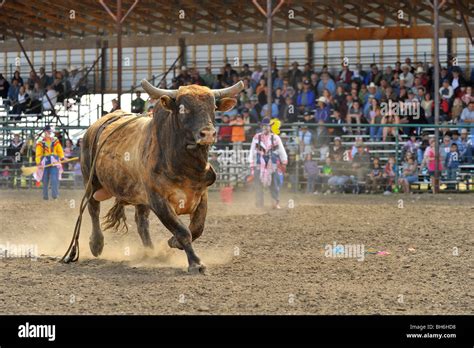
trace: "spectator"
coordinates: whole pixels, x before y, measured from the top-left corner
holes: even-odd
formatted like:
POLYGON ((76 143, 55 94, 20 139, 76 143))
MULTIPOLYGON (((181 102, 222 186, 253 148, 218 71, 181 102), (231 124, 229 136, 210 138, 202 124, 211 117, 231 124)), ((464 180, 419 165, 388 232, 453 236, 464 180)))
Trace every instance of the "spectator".
POLYGON ((348 64, 342 63, 342 69, 339 73, 336 79, 336 82, 339 83, 346 89, 349 87, 352 80, 353 73, 350 70, 348 64))
MULTIPOLYGON (((346 122, 349 124, 354 123, 353 121, 354 119, 356 124, 361 124, 362 116, 362 110, 360 106, 360 104, 358 100, 354 100, 351 107, 349 109, 347 115, 346 122)), ((352 133, 352 131, 350 128, 349 132, 352 133)), ((360 127, 358 132, 360 133, 360 127)))
MULTIPOLYGON (((321 169, 320 173, 317 177, 316 184, 320 186, 321 192, 324 192, 324 185, 327 184, 328 180, 332 175, 333 174, 332 169, 332 161, 330 157, 327 157, 324 164, 321 169)), ((315 195, 319 192, 315 191, 315 195)))
POLYGON ((384 190, 384 195, 390 195, 392 192, 392 186, 395 180, 397 170, 398 170, 395 165, 395 158, 392 156, 390 156, 387 163, 384 168, 384 170, 383 177, 386 183, 385 192, 384 190))
MULTIPOLYGON (((472 93, 472 88, 471 86, 467 86, 465 92, 462 96, 461 99, 463 103, 463 106, 467 106, 471 101, 474 101, 474 97, 472 93)), ((0 85, 1 87, 1 83, 0 81, 0 85)), ((472 69, 473 70, 474 72, 474 69, 472 69)))
POLYGON ((392 82, 393 78, 393 71, 391 66, 387 66, 384 73, 383 72, 382 79, 386 80, 389 84, 392 82))
POLYGON ((360 83, 364 82, 367 76, 367 72, 363 70, 362 65, 357 63, 356 68, 353 72, 353 76, 352 77, 353 81, 356 81, 360 83))
POLYGON ((450 85, 449 80, 446 79, 442 81, 442 86, 439 90, 440 98, 442 98, 442 100, 446 100, 449 104, 454 94, 454 92, 453 87, 450 85))
POLYGON ((39 69, 39 76, 40 89, 46 89, 47 86, 52 82, 50 78, 45 72, 44 66, 39 69))
MULTIPOLYGON (((64 157, 66 160, 74 157, 74 148, 73 143, 71 139, 66 139, 64 149, 63 147, 64 157)), ((64 169, 68 171, 72 170, 73 168, 73 164, 70 162, 64 164, 64 169)))
POLYGON ((315 108, 314 107, 315 96, 314 93, 311 88, 311 84, 310 84, 309 80, 305 80, 303 84, 303 89, 297 96, 297 104, 298 110, 302 113, 305 111, 310 111, 315 108))
POLYGON ((450 151, 446 156, 444 163, 445 167, 447 171, 447 180, 450 181, 456 181, 459 167, 460 159, 460 155, 458 151, 458 148, 456 143, 452 143, 450 147, 450 151))
POLYGON ((361 142, 356 145, 357 152, 354 155, 352 159, 352 169, 355 177, 354 180, 354 193, 360 193, 360 184, 365 181, 367 175, 369 170, 370 156, 365 150, 364 146, 361 142))
POLYGON ((8 97, 8 93, 10 85, 7 80, 6 80, 2 74, 0 74, 0 99, 7 99, 8 97))
MULTIPOLYGON (((178 76, 176 77, 178 86, 182 86, 189 85, 191 82, 191 77, 186 66, 181 66, 178 76)), ((230 80, 230 75, 229 78, 230 80)))
POLYGON ((337 156, 341 156, 341 158, 344 156, 345 150, 342 144, 341 138, 337 136, 337 137, 334 138, 334 145, 331 146, 329 150, 329 157, 333 160, 335 160, 337 156))
POLYGON ((324 90, 324 89, 328 89, 332 96, 336 93, 336 85, 334 81, 330 78, 329 74, 325 72, 321 74, 321 79, 319 82, 317 87, 318 95, 322 95, 324 90))
POLYGON ((222 122, 220 126, 219 124, 218 139, 219 143, 223 143, 223 147, 231 142, 232 136, 232 128, 230 125, 230 119, 228 115, 224 114, 222 117, 222 122))
POLYGON ((242 150, 242 144, 245 140, 245 136, 244 121, 241 114, 237 114, 234 119, 229 122, 229 125, 232 126, 231 140, 233 144, 233 150, 236 152, 242 150))
POLYGON ((303 124, 300 129, 298 133, 300 151, 300 155, 303 155, 308 153, 312 153, 313 149, 312 146, 314 142, 314 135, 312 131, 310 130, 306 124, 303 124))
POLYGON ((254 72, 253 71, 252 76, 251 78, 253 83, 252 82, 252 87, 255 88, 256 88, 257 84, 259 84, 263 76, 262 66, 259 63, 256 68, 254 72))
POLYGON ((13 81, 17 80, 16 81, 18 82, 18 86, 22 86, 24 85, 23 80, 20 75, 20 73, 17 69, 14 73, 14 74, 11 81, 13 85, 13 81))
POLYGON ((462 125, 472 125, 474 122, 474 100, 471 100, 466 108, 464 108, 461 114, 459 124, 462 125))
POLYGON ((407 88, 411 88, 413 85, 414 81, 414 77, 412 73, 410 71, 411 69, 409 65, 405 64, 401 66, 402 72, 400 75, 400 79, 404 78, 402 79, 405 81, 405 85, 407 88))
POLYGON ((34 85, 34 89, 29 93, 30 99, 30 101, 26 110, 25 111, 26 114, 37 114, 41 112, 42 102, 44 94, 40 87, 40 83, 36 82, 34 85))
POLYGON ((401 175, 399 179, 399 183, 402 188, 404 193, 406 194, 410 193, 410 185, 413 183, 418 181, 418 166, 415 160, 415 155, 411 152, 407 152, 405 156, 405 160, 402 165, 402 170, 401 175))
POLYGON ((20 86, 16 104, 13 106, 12 113, 15 115, 19 115, 15 117, 16 121, 21 119, 21 114, 25 112, 29 103, 29 95, 26 93, 25 86, 20 86))
POLYGON ((455 123, 459 123, 459 118, 463 110, 463 106, 461 98, 457 97, 459 98, 455 98, 453 104, 451 112, 451 120, 455 123))
POLYGON ((281 114, 280 119, 281 119, 285 122, 290 122, 288 123, 297 122, 298 120, 298 114, 292 98, 288 95, 285 99, 285 103, 281 109, 281 114))
POLYGON ((73 150, 73 157, 79 157, 80 159, 81 154, 82 138, 79 138, 76 143, 76 145, 73 150))
POLYGON ((434 112, 433 114, 434 106, 434 102, 431 98, 431 94, 429 93, 424 94, 424 98, 421 102, 421 108, 423 109, 427 123, 432 124, 434 124, 434 112))
POLYGON ((298 67, 299 65, 297 61, 294 61, 292 64, 292 68, 289 70, 288 75, 289 82, 290 86, 291 86, 296 89, 297 85, 297 83, 302 81, 303 77, 303 73, 302 72, 298 67))
POLYGON ((342 155, 339 153, 334 153, 334 162, 332 165, 332 175, 328 178, 329 192, 333 191, 342 193, 344 190, 346 184, 349 180, 350 170, 348 166, 347 162, 343 161, 342 155))
POLYGON ((458 145, 458 150, 460 154, 461 158, 461 161, 468 164, 472 162, 472 144, 469 138, 468 130, 464 128, 464 129, 461 130, 461 136, 458 140, 456 137, 456 133, 458 132, 453 132, 453 138, 455 138, 454 142, 458 145))
POLYGON ((54 90, 52 85, 48 85, 46 94, 43 96, 42 101, 43 111, 50 111, 54 110, 54 107, 57 101, 57 92, 54 90))
POLYGON ((224 70, 223 77, 225 82, 229 85, 233 84, 232 83, 233 76, 238 76, 237 72, 233 69, 230 63, 227 63, 224 68, 224 70))
POLYGON ((244 63, 242 71, 240 72, 239 76, 243 79, 247 78, 250 79, 252 78, 252 72, 249 68, 249 65, 244 63))
POLYGON ((321 120, 318 121, 318 126, 314 135, 314 141, 315 147, 318 151, 319 149, 320 157, 320 161, 324 161, 328 155, 329 151, 329 146, 330 140, 328 130, 324 125, 325 121, 321 119, 321 120))
POLYGON ((57 96, 57 102, 62 103, 63 103, 66 98, 66 89, 63 82, 63 77, 61 72, 57 71, 54 76, 53 87, 56 92, 57 96))
POLYGON ((117 99, 114 98, 112 101, 112 108, 110 112, 111 113, 116 112, 114 111, 120 110, 120 107, 117 99))
POLYGON ((284 76, 284 72, 281 70, 278 71, 278 75, 273 81, 273 89, 275 90, 278 88, 282 89, 283 87, 284 76))
POLYGON ((18 96, 20 87, 18 84, 18 80, 13 80, 12 83, 9 88, 8 93, 8 104, 13 107, 17 104, 18 100, 18 96))
MULTIPOLYGON (((205 69, 206 73, 202 75, 202 78, 204 81, 205 86, 212 88, 216 80, 216 76, 212 73, 212 69, 211 66, 207 66, 205 69)), ((248 65, 247 66, 248 68, 248 65)))
MULTIPOLYGON (((344 120, 342 119, 341 112, 337 111, 339 110, 334 110, 333 115, 333 116, 330 120, 330 122, 337 125, 341 125, 344 124, 344 120)), ((340 126, 335 127, 331 128, 332 132, 332 135, 340 137, 340 136, 344 135, 346 131, 346 127, 340 126)))
POLYGON ((324 96, 322 96, 317 100, 318 102, 318 107, 315 112, 314 117, 315 121, 319 123, 319 121, 323 121, 323 123, 329 123, 330 115, 330 107, 327 100, 324 96))
POLYGON ((307 183, 306 192, 308 194, 312 193, 316 193, 315 190, 315 182, 316 182, 319 171, 319 169, 318 165, 316 161, 312 159, 312 155, 310 151, 308 154, 307 152, 305 156, 304 169, 304 174, 307 179, 307 183))
POLYGON ((420 143, 417 140, 416 135, 412 134, 403 147, 402 152, 405 157, 407 153, 411 153, 415 155, 416 155, 419 147, 420 147, 420 143))
POLYGON ((453 69, 452 74, 452 80, 451 78, 450 84, 452 88, 455 95, 457 96, 461 94, 461 87, 466 86, 466 82, 464 78, 460 73, 460 69, 453 69))
POLYGON ((382 186, 384 178, 383 177, 383 171, 381 167, 380 168, 380 163, 379 158, 374 158, 374 159, 367 178, 367 187, 368 193, 374 193, 379 191, 381 186, 382 186))
POLYGON ((374 111, 370 111, 370 122, 371 126, 369 131, 370 133, 370 138, 372 141, 379 142, 381 141, 383 134, 383 127, 379 126, 374 126, 376 125, 380 125, 382 122, 383 117, 381 113, 381 109, 377 106, 374 111))
POLYGON ((131 109, 132 113, 135 113, 140 114, 144 112, 145 108, 145 102, 141 97, 141 93, 142 92, 138 91, 136 93, 136 99, 133 100, 131 104, 131 109))
POLYGON ((438 165, 436 165, 435 146, 435 139, 430 137, 429 141, 429 145, 425 150, 423 162, 424 162, 424 166, 427 166, 430 178, 431 178, 431 184, 433 192, 433 194, 435 190, 434 179, 435 175, 435 171, 437 168, 440 173, 442 169, 442 167, 441 154, 439 157, 438 165))
POLYGON ((29 76, 27 80, 27 85, 31 90, 34 89, 35 83, 36 83, 40 80, 34 71, 30 71, 29 76))
MULTIPOLYGON (((190 77, 191 75, 191 79, 190 83, 192 84, 195 84, 203 86, 205 85, 205 82, 200 75, 198 69, 193 68, 192 70, 191 68, 191 72, 190 77)), ((238 82, 238 78, 237 74, 235 74, 231 76, 234 78, 233 83, 237 83, 238 82)))
POLYGON ((380 85, 380 81, 382 78, 382 72, 378 70, 378 68, 376 64, 372 64, 371 67, 371 71, 369 75, 367 76, 367 80, 364 82, 367 84, 371 84, 380 85))

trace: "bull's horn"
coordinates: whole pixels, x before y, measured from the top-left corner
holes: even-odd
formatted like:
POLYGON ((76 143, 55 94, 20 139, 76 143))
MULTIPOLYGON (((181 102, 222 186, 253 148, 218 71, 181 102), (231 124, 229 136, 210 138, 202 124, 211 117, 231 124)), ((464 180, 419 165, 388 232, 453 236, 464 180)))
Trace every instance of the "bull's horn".
POLYGON ((172 98, 176 98, 177 94, 177 90, 160 89, 160 88, 155 87, 151 84, 145 79, 142 79, 141 84, 143 88, 151 97, 155 98, 159 98, 162 96, 168 96, 172 98))
POLYGON ((237 94, 244 89, 244 84, 241 80, 239 82, 229 87, 221 89, 213 89, 212 91, 214 95, 214 97, 218 98, 223 97, 228 97, 233 96, 237 94))

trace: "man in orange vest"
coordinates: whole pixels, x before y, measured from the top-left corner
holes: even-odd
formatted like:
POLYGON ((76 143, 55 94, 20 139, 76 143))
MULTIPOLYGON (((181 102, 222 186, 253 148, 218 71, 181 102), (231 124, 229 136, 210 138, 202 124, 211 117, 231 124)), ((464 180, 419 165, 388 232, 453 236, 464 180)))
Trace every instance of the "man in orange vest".
POLYGON ((53 200, 57 200, 59 193, 59 182, 60 172, 62 168, 60 163, 57 162, 64 160, 64 153, 60 141, 51 136, 51 128, 48 124, 43 131, 44 136, 41 141, 38 141, 36 145, 36 163, 39 167, 39 173, 43 169, 42 176, 38 173, 38 179, 41 179, 43 183, 43 199, 48 200, 49 183, 51 182, 51 191, 53 200), (46 167, 46 165, 57 163, 56 165, 46 167))

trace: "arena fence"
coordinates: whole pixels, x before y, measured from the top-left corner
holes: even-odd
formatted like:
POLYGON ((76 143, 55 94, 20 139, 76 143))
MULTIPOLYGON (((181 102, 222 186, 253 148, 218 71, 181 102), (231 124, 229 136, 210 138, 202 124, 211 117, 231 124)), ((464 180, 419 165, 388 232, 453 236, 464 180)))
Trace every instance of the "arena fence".
MULTIPOLYGON (((305 190, 308 183, 304 168, 304 162, 309 152, 321 170, 325 164, 325 159, 330 152, 330 147, 334 145, 334 137, 340 136, 344 150, 343 160, 349 164, 355 151, 354 144, 362 139, 364 150, 368 152, 371 159, 377 157, 383 167, 390 158, 394 159, 396 169, 396 176, 393 181, 393 189, 397 191, 405 149, 410 133, 416 134, 419 140, 423 133, 425 138, 433 137, 436 128, 440 128, 440 152, 445 151, 443 144, 443 135, 453 131, 460 133, 462 129, 468 129, 468 154, 462 158, 454 179, 448 178, 446 170, 440 171, 440 186, 442 191, 451 192, 474 192, 474 166, 472 148, 474 141, 474 124, 444 124, 436 126, 431 124, 316 124, 292 123, 280 125, 280 135, 288 155, 288 164, 284 178, 284 186, 294 191, 305 190), (323 129, 325 135, 307 145, 302 138, 302 128, 311 131, 313 138, 317 138, 318 128, 323 129), (371 128, 378 129, 383 139, 379 139, 376 134, 371 128)), ((245 124, 246 140, 243 142, 234 142, 230 139, 220 139, 210 150, 210 161, 215 168, 218 176, 216 184, 210 189, 217 189, 228 186, 244 188, 251 186, 251 171, 249 165, 249 153, 253 135, 259 131, 259 124, 245 124)), ((16 158, 4 157, 0 165, 1 188, 29 189, 41 187, 41 183, 36 183, 32 177, 21 176, 21 166, 34 166, 34 136, 39 132, 37 127, 5 127, 1 131, 8 135, 12 131, 21 131, 28 144, 26 153, 16 158)), ((82 179, 79 169, 72 163, 65 166, 60 183, 62 188, 82 188, 82 179)), ((431 187, 430 177, 427 169, 422 165, 423 157, 422 151, 418 151, 415 155, 420 168, 418 178, 411 186, 414 191, 428 191, 431 187)), ((366 181, 353 178, 357 176, 355 172, 350 175, 352 184, 347 184, 346 191, 362 192, 366 181)), ((321 191, 327 190, 327 181, 317 181, 316 190, 321 191)), ((85 129, 88 127, 62 127, 60 131, 85 129)), ((218 124, 219 127, 234 127, 218 124)), ((367 172, 371 164, 367 163, 367 172)))

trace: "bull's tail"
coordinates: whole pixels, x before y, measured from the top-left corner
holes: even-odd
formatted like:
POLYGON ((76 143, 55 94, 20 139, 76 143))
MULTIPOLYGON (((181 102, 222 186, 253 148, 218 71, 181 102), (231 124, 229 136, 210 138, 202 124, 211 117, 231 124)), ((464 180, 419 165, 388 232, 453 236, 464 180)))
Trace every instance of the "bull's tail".
POLYGON ((128 226, 126 222, 126 218, 124 206, 126 206, 123 203, 116 199, 114 204, 103 219, 102 223, 102 227, 104 230, 111 229, 115 231, 121 231, 128 232, 128 226))

